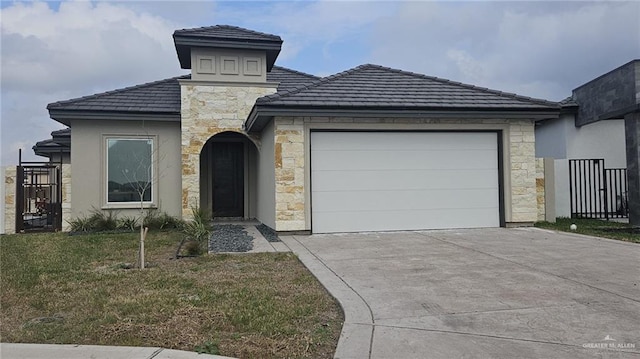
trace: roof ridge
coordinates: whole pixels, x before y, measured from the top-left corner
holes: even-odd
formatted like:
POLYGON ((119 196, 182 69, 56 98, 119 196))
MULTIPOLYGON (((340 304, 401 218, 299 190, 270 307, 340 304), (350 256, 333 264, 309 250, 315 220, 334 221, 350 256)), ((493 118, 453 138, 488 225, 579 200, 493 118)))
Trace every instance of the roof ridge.
POLYGON ((146 87, 157 85, 161 83, 181 79, 187 78, 191 76, 190 74, 185 74, 187 75, 182 75, 164 79, 154 81, 135 85, 125 87, 121 88, 93 94, 61 101, 54 102, 47 105, 47 109, 56 107, 62 105, 70 104, 78 101, 99 98, 103 96, 110 95, 123 92, 146 87))
POLYGON ((281 39, 280 36, 263 32, 258 31, 232 25, 218 24, 219 25, 205 26, 195 28, 183 29, 174 30, 174 34, 179 33, 177 34, 184 33, 191 33, 204 30, 223 29, 230 29, 243 31, 251 33, 257 35, 259 35, 281 39))
POLYGON ((304 76, 311 77, 316 79, 320 79, 321 77, 307 73, 300 71, 296 70, 281 66, 275 65, 272 67, 275 68, 286 71, 292 73, 299 74, 304 76))
POLYGON ((263 102, 275 99, 279 99, 293 94, 298 93, 311 88, 319 86, 328 82, 336 80, 337 78, 341 78, 358 70, 367 65, 362 65, 328 76, 319 78, 311 83, 299 86, 287 91, 279 92, 261 97, 256 100, 256 103, 263 102))
POLYGON ((547 105, 559 105, 558 102, 543 99, 520 95, 513 93, 496 90, 485 87, 478 86, 451 80, 409 71, 392 68, 374 64, 366 64, 360 66, 372 67, 407 75, 439 82, 462 87, 469 89, 478 90, 496 95, 508 97, 523 101, 529 101, 547 105))

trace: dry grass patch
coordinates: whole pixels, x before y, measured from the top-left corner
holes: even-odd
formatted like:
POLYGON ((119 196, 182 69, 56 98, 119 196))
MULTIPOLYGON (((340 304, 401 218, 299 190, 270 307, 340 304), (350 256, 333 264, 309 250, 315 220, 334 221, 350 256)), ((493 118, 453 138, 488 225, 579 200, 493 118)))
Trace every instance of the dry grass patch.
POLYGON ((4 342, 64 343, 110 345, 155 346, 192 351, 218 352, 223 355, 245 358, 293 357, 324 358, 333 357, 343 319, 339 306, 294 255, 286 253, 269 254, 215 255, 176 260, 171 259, 181 235, 174 232, 150 233, 147 243, 147 261, 152 265, 146 270, 129 269, 136 257, 137 234, 98 234, 75 236, 56 234, 8 235, 0 238, 1 272, 1 323, 0 334, 4 342))

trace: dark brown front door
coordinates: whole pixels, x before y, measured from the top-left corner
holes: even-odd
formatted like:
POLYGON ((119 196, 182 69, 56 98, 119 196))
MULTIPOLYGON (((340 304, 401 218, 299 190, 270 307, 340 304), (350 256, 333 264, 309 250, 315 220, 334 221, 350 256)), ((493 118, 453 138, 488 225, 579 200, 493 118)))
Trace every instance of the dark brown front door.
POLYGON ((213 215, 216 217, 244 217, 244 184, 243 143, 235 142, 214 142, 213 147, 213 215))

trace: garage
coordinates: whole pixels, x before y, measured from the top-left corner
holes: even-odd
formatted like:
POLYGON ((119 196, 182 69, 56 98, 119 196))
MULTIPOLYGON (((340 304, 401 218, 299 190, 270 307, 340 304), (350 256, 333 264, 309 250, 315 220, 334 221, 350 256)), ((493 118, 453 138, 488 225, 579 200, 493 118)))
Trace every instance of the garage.
POLYGON ((501 224, 500 205, 499 132, 415 132, 361 131, 355 132, 317 131, 310 134, 311 162, 311 224, 313 233, 464 228, 497 227, 501 224))

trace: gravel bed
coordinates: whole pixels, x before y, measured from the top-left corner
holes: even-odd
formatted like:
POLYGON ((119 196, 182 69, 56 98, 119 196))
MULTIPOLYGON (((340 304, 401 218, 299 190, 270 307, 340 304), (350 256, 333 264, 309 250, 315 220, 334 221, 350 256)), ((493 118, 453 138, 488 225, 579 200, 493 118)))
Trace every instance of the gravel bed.
POLYGON ((209 243, 209 250, 213 252, 246 252, 253 249, 253 237, 248 234, 241 225, 223 224, 215 225, 209 243))
POLYGON ((276 233, 276 231, 269 227, 264 224, 258 224, 260 225, 256 225, 256 229, 270 242, 280 242, 280 240, 276 233))

